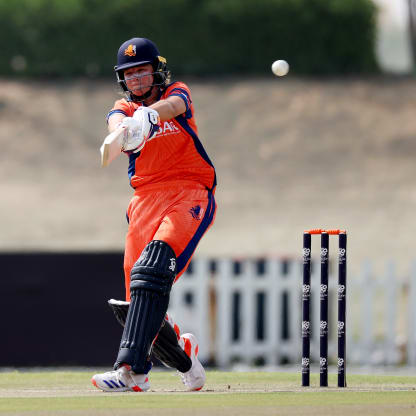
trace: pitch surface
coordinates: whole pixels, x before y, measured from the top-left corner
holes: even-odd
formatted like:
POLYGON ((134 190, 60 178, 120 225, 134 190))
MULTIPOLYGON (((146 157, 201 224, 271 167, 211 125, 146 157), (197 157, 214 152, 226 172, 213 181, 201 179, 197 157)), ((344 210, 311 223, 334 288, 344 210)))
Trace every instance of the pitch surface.
MULTIPOLYGON (((186 391, 174 372, 154 372, 151 377, 152 387, 149 393, 103 393, 95 389, 90 382, 91 373, 86 371, 0 372, 0 415, 103 415, 150 415, 232 415, 349 415, 353 414, 370 415, 401 415, 416 414, 416 377, 408 376, 377 376, 358 375, 348 376, 349 388, 343 389, 332 387, 322 389, 318 387, 318 379, 316 375, 312 376, 310 388, 301 388, 299 374, 278 372, 208 372, 206 387, 200 392, 190 393, 186 391)), ((329 382, 333 387, 336 383, 335 376, 331 375, 329 382)))

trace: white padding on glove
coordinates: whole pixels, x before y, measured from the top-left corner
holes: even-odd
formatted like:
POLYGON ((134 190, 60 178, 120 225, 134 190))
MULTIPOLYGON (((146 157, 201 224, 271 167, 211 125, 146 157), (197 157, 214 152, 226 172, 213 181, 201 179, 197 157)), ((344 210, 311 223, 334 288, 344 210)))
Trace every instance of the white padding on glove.
POLYGON ((138 120, 141 124, 143 128, 143 134, 146 141, 153 137, 157 132, 160 126, 160 118, 158 112, 151 108, 142 106, 137 109, 133 115, 133 119, 138 120))
POLYGON ((119 126, 126 128, 126 132, 122 140, 122 150, 125 152, 130 152, 137 153, 142 149, 147 141, 156 134, 160 126, 160 121, 159 114, 153 109, 145 107, 140 107, 134 113, 133 117, 125 117, 119 126))
POLYGON ((125 117, 119 125, 124 128, 125 132, 121 140, 121 147, 122 151, 127 152, 131 151, 136 152, 140 151, 143 147, 145 143, 142 132, 142 127, 139 121, 135 120, 131 117, 125 117))

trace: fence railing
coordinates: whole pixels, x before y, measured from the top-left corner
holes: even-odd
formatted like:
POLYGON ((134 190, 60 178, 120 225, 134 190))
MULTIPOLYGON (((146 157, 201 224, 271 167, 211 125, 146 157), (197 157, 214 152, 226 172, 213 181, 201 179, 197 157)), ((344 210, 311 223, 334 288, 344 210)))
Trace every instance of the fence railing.
MULTIPOLYGON (((175 285, 172 291, 169 310, 183 332, 195 332, 200 342, 200 358, 206 362, 214 362, 223 368, 237 361, 248 364, 277 365, 287 363, 300 364, 301 348, 301 301, 302 271, 300 261, 262 260, 247 260, 237 261, 229 259, 212 260, 196 259, 191 264, 190 268, 175 285)), ((387 266, 382 276, 375 276, 369 265, 364 265, 360 274, 347 277, 347 363, 360 365, 401 364, 416 365, 416 264, 410 276, 402 279, 397 278, 392 264, 387 266)), ((319 267, 312 267, 311 286, 311 326, 312 330, 311 349, 311 361, 319 362, 319 267)), ((336 276, 330 272, 329 281, 329 362, 336 363, 337 287, 336 276)))

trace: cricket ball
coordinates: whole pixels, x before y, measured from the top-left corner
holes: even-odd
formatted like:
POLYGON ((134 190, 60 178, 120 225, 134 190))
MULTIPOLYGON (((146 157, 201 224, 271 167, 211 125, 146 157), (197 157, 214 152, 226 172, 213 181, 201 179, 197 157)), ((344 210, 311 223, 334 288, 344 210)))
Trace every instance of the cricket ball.
POLYGON ((273 73, 278 76, 285 76, 289 71, 289 64, 284 60, 277 60, 272 64, 271 68, 273 73))

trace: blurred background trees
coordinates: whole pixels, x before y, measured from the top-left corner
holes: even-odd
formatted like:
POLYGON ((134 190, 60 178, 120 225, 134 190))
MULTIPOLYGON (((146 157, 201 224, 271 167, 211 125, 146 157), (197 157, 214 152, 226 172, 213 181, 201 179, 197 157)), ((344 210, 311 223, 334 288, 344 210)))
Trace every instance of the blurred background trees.
POLYGON ((279 56, 288 60, 298 74, 338 74, 375 72, 377 68, 375 55, 376 23, 376 8, 372 0, 256 0, 169 0, 119 0, 115 2, 105 2, 98 0, 18 0, 13 2, 0 0, 0 75, 16 74, 39 77, 62 76, 99 76, 112 74, 111 63, 115 63, 115 52, 123 41, 134 36, 148 37, 155 41, 164 55, 170 57, 170 66, 175 73, 200 75, 237 73, 258 74, 269 72, 269 64, 279 56))

